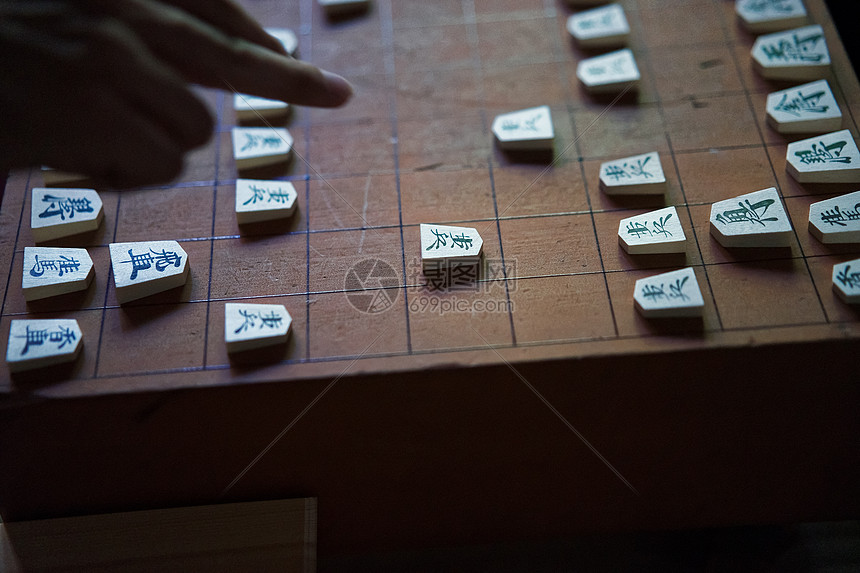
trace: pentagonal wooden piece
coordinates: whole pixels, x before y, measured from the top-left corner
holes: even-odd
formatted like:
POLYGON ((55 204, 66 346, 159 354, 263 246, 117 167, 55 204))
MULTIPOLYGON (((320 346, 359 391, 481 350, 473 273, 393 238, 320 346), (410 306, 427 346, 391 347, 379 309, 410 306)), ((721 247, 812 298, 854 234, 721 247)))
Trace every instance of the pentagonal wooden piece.
POLYGON ((284 128, 263 127, 265 128, 238 127, 232 129, 233 152, 236 165, 239 170, 248 169, 281 163, 289 160, 293 143, 293 139, 290 133, 284 128))
POLYGON ((265 31, 279 41, 290 56, 295 56, 297 52, 299 43, 296 34, 291 29, 283 28, 278 28, 266 27, 265 31))
POLYGON ((832 286, 835 293, 845 302, 851 304, 860 303, 860 258, 834 265, 832 273, 832 286))
POLYGON ((652 195, 666 193, 666 180, 658 153, 653 151, 648 153, 605 162, 600 165, 599 185, 601 190, 608 195, 652 195))
POLYGON ((785 247, 790 245, 793 234, 792 226, 785 210, 777 189, 773 187, 718 202, 712 204, 710 215, 710 233, 725 247, 785 247))
POLYGON ((640 74, 632 51, 627 49, 617 51, 583 60, 577 65, 577 76, 587 90, 593 93, 609 93, 620 92, 626 89, 637 89, 640 81, 640 74))
POLYGON ((103 204, 97 192, 92 189, 46 188, 33 188, 31 208, 31 230, 35 242, 41 243, 59 238, 96 230, 100 225, 104 217, 103 204))
POLYGON ((22 287, 26 302, 84 290, 87 288, 95 275, 93 263, 86 249, 76 248, 24 247, 22 287))
POLYGON ((808 19, 802 0, 737 0, 735 6, 736 14, 748 31, 755 33, 764 33, 780 31, 804 25, 808 19))
POLYGON ((328 16, 338 16, 357 12, 361 12, 369 9, 370 4, 370 0, 318 0, 319 4, 324 10, 328 16))
POLYGON ((629 39, 630 29, 623 8, 620 4, 611 4, 597 8, 569 15, 566 25, 567 31, 581 47, 589 49, 619 47, 625 45, 629 39))
POLYGON ((492 126, 492 131, 501 148, 513 150, 529 150, 552 149, 554 142, 554 131, 550 109, 546 106, 540 106, 495 116, 492 126))
POLYGON ((686 317, 697 317, 703 315, 704 301, 693 268, 688 267, 680 270, 665 273, 637 280, 634 289, 634 305, 641 314, 647 318, 686 317))
POLYGON ((458 259, 478 260, 482 253, 483 240, 477 230, 473 228, 427 224, 420 224, 420 230, 422 263, 424 267, 440 262, 458 259))
POLYGON ((814 203, 810 207, 808 221, 808 229, 810 233, 823 243, 829 244, 836 243, 851 243, 860 242, 860 191, 859 191, 814 203))
POLYGON ((809 81, 823 78, 828 74, 831 61, 823 30, 819 24, 761 36, 756 40, 751 51, 754 67, 762 77, 768 79, 809 81))
POLYGON ((686 251, 686 238, 675 207, 671 206, 666 208, 620 220, 618 231, 619 243, 628 254, 647 254, 682 253, 686 251))
POLYGON ((780 133, 788 133, 829 132, 840 129, 842 122, 842 112, 826 79, 783 90, 768 94, 766 106, 768 124, 780 133))
POLYGON ((83 334, 75 319, 17 319, 11 321, 6 357, 7 364, 11 372, 17 372, 75 361, 83 345, 83 334))
POLYGON ((225 303, 225 342, 229 353, 244 351, 283 343, 287 341, 291 327, 291 316, 283 305, 273 304, 225 303))
POLYGON ((187 254, 175 240, 123 243, 113 243, 109 246, 118 303, 122 304, 184 285, 187 280, 190 268, 187 254))
POLYGON ((238 224, 244 224, 290 217, 295 212, 297 201, 297 193, 293 184, 287 181, 238 179, 236 185, 235 210, 238 224))
POLYGON ((233 106, 237 119, 241 122, 249 122, 267 120, 275 120, 285 117, 289 111, 289 105, 282 101, 258 97, 245 94, 234 93, 233 102, 233 106))
POLYGON ((786 157, 786 170, 796 180, 802 183, 839 183, 860 182, 860 151, 850 131, 846 129, 790 143, 787 148, 786 157))

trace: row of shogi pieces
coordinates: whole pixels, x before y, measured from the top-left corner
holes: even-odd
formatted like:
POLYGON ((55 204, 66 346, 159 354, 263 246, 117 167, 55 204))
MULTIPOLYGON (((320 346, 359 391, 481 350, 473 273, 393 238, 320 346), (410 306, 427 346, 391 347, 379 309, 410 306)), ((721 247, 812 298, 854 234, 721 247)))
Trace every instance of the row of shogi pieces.
MULTIPOLYGON (((800 183, 860 183, 860 152, 850 130, 842 129, 842 113, 826 78, 830 71, 830 58, 822 27, 810 24, 802 0, 781 0, 777 2, 738 0, 735 6, 739 21, 749 32, 762 35, 757 38, 750 53, 755 70, 766 79, 808 82, 767 95, 767 123, 782 134, 817 133, 814 137, 788 144, 786 155, 786 171, 800 183)), ((769 188, 713 203, 710 216, 710 232, 724 247, 787 247, 794 233, 777 188, 769 188)), ((647 317, 702 316, 703 301, 692 267, 638 280, 634 292, 635 307, 647 317)), ((628 254, 684 253, 687 241, 674 205, 655 211, 620 220, 618 231, 619 243, 628 254)), ((657 151, 605 162, 600 167, 600 190, 609 195, 665 194, 666 181, 657 151)), ((496 116, 492 129, 500 148, 515 152, 540 150, 552 153, 554 133, 549 106, 539 106, 496 116)), ((570 15, 566 28, 577 44, 586 49, 618 48, 629 41, 630 28, 621 4, 610 4, 570 15)), ((824 243, 860 243, 860 191, 819 202, 810 207, 809 232, 824 243)), ((588 92, 617 93, 638 88, 640 76, 632 50, 624 49, 579 61, 576 74, 588 92)), ((833 266, 833 289, 845 302, 860 302, 860 274, 851 272, 851 267, 860 267, 860 259, 833 266)), ((589 6, 603 2, 588 0, 568 0, 572 6, 589 6)))

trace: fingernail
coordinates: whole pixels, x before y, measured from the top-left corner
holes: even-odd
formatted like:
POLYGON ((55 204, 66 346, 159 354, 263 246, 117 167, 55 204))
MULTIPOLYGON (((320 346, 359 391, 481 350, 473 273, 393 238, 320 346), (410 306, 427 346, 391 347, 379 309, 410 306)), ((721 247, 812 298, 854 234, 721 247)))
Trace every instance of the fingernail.
POLYGON ((321 70, 328 90, 333 95, 335 100, 334 105, 341 105, 350 99, 353 94, 353 86, 343 77, 325 70, 321 70))

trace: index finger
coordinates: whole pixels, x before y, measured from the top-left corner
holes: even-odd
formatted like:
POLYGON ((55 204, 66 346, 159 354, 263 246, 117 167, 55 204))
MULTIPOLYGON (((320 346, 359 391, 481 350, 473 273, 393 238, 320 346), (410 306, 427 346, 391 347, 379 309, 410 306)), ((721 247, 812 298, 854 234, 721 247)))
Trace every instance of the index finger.
POLYGON ((168 0, 173 4, 228 35, 247 40, 265 47, 280 54, 287 55, 283 45, 269 34, 241 7, 231 0, 168 0))
POLYGON ((129 23, 151 50, 190 81, 198 84, 285 101, 292 104, 322 107, 336 107, 346 102, 352 94, 352 87, 344 78, 317 68, 311 65, 277 53, 245 39, 228 36, 213 27, 181 10, 162 4, 157 9, 153 4, 139 0, 127 0, 122 4, 127 8, 125 15, 129 23))

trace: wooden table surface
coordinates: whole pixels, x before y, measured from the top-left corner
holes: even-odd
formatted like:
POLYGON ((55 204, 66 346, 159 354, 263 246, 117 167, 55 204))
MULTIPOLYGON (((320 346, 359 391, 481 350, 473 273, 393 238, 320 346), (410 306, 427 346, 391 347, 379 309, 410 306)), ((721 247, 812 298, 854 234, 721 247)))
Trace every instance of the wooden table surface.
MULTIPOLYGON (((851 359, 860 347, 860 314, 830 290, 832 264, 859 257, 860 247, 822 245, 805 229, 809 204, 856 189, 851 185, 800 185, 785 172, 787 138, 765 123, 765 96, 788 85, 761 79, 750 65, 751 37, 736 20, 732 0, 621 0, 632 28, 631 45, 643 74, 641 89, 620 99, 589 96, 577 82, 576 63, 589 55, 570 43, 563 26, 572 9, 552 0, 449 0, 434 2, 376 0, 368 14, 328 21, 313 1, 244 3, 266 26, 291 28, 299 34, 299 57, 348 76, 358 91, 350 105, 338 110, 295 109, 285 124, 296 139, 294 160, 287 166, 239 174, 232 159, 230 129, 237 124, 229 93, 200 90, 218 119, 215 138, 190 157, 182 178, 167 186, 121 191, 100 188, 106 219, 98 231, 51 244, 88 247, 97 277, 86 292, 27 304, 20 289, 23 248, 31 245, 29 190, 43 184, 38 170, 11 174, 0 211, 0 269, 4 269, 0 344, 6 344, 11 319, 25 317, 77 318, 84 333, 84 354, 71 366, 12 377, 0 367, 0 511, 11 520, 200 503, 318 496, 320 553, 605 529, 684 526, 854 516, 860 509, 858 451, 860 392, 851 359), (796 230, 787 249, 725 250, 707 232, 710 203, 771 186, 778 187, 796 230), (116 300, 107 248, 111 242, 178 239, 189 255, 192 278, 185 287, 120 307, 116 300), (478 227, 485 241, 482 279, 472 291, 437 291, 420 274, 418 225, 424 221, 478 227), (284 304, 295 321, 289 345, 232 361, 223 343, 224 304, 244 301, 284 304), (702 321, 649 321, 636 314, 631 297, 636 278, 692 265, 706 301, 702 321), (286 226, 238 227, 233 211, 235 180, 241 176, 287 178, 299 189, 299 210, 286 226), (677 256, 628 256, 617 244, 619 220, 667 205, 675 205, 689 238, 687 252, 677 256), (496 113, 549 104, 557 135, 552 159, 514 157, 497 149, 488 128, 496 113), (600 193, 597 174, 601 161, 658 150, 669 182, 665 198, 617 198, 600 193), (350 279, 370 259, 391 283, 350 279), (381 312, 367 312, 366 296, 383 294, 388 303, 381 312)), ((823 2, 807 0, 811 21, 823 25, 833 60, 830 82, 855 137, 860 87, 823 2)))

